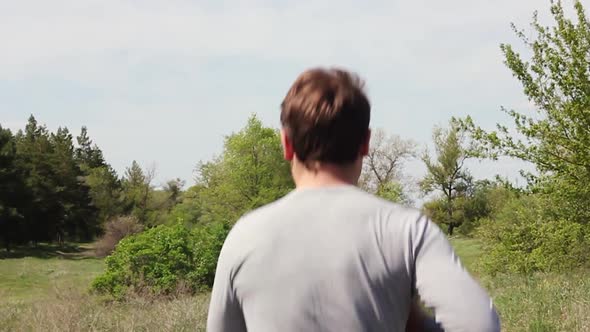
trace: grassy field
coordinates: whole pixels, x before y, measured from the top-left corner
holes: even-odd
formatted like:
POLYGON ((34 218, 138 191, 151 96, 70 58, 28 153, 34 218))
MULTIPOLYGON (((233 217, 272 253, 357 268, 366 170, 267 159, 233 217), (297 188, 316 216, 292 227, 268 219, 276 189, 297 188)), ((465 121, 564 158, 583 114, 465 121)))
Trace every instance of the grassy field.
POLYGON ((57 290, 63 291, 84 292, 93 278, 103 270, 103 261, 92 257, 62 252, 55 247, 44 246, 34 251, 28 250, 27 252, 19 251, 10 258, 0 259, 0 293, 3 303, 17 301, 28 302, 51 299, 57 290))
MULTIPOLYGON (((204 330, 208 300, 207 294, 170 300, 131 299, 124 303, 114 303, 88 293, 90 281, 104 268, 103 261, 85 254, 84 247, 59 248, 45 245, 35 250, 18 251, 9 255, 0 251, 0 331, 185 331, 204 330)), ((526 276, 511 275, 487 276, 479 272, 477 265, 482 249, 476 240, 464 239, 453 239, 453 243, 464 264, 479 278, 484 287, 490 291, 500 312, 504 331, 590 331, 590 272, 577 271, 566 275, 552 274, 538 274, 526 276)))
POLYGON ((452 241, 457 253, 461 258, 465 266, 479 279, 481 283, 491 294, 501 316, 503 331, 532 331, 536 332, 561 331, 590 331, 590 271, 573 271, 567 274, 543 273, 538 273, 530 275, 515 275, 507 274, 491 277, 480 272, 477 262, 482 250, 477 240, 469 239, 453 239, 452 241))

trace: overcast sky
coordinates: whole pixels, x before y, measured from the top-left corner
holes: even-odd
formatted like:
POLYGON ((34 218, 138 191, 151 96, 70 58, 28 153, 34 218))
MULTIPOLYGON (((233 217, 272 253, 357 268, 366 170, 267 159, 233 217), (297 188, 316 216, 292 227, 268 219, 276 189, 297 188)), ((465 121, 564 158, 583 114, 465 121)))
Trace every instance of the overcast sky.
MULTIPOLYGON (((505 42, 519 45, 510 28, 510 21, 528 30, 533 11, 538 9, 543 17, 547 16, 549 0, 423 0, 389 1, 367 0, 239 1, 121 0, 0 1, 0 124, 14 130, 23 128, 30 113, 52 130, 64 125, 77 134, 82 125, 86 125, 92 138, 102 149, 107 159, 120 173, 136 158, 142 165, 157 164, 159 183, 178 176, 191 184, 194 165, 221 151, 223 136, 240 129, 254 111, 269 126, 278 127, 279 105, 290 84, 303 69, 316 66, 340 66, 356 71, 366 80, 373 107, 372 126, 415 140, 422 146, 430 141, 432 126, 445 123, 451 116, 471 115, 485 128, 510 120, 499 110, 501 106, 522 111, 532 111, 517 81, 503 64, 499 44, 505 42)), ((494 176, 497 172, 514 178, 522 164, 506 161, 498 163, 470 164, 476 177, 494 176)), ((408 165, 407 173, 417 177, 424 171, 419 162, 408 165)))

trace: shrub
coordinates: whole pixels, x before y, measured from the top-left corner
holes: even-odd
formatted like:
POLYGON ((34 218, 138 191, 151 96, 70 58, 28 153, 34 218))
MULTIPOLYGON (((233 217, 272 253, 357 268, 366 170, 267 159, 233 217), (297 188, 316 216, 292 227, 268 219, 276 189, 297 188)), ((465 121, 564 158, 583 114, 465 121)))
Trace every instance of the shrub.
POLYGON ((191 273, 191 279, 202 289, 210 288, 213 284, 219 254, 225 239, 229 231, 229 227, 224 223, 214 223, 203 227, 196 228, 192 231, 194 255, 194 269, 191 273))
POLYGON ((106 259, 106 269, 104 273, 95 279, 92 285, 93 289, 100 293, 106 293, 120 299, 131 292, 140 295, 168 295, 180 293, 191 293, 211 287, 220 249, 228 229, 222 225, 208 225, 191 231, 182 224, 178 223, 173 225, 160 225, 141 233, 126 238, 121 241, 112 255, 106 259))
POLYGON ((105 224, 105 233, 97 243, 95 247, 96 256, 104 257, 112 253, 115 248, 120 241, 122 239, 129 235, 135 234, 140 232, 143 230, 143 226, 139 222, 134 216, 117 216, 105 224))
POLYGON ((472 234, 474 230, 479 224, 479 220, 474 220, 466 219, 457 229, 458 233, 466 237, 470 237, 472 234))
POLYGON ((590 252, 590 246, 588 226, 564 220, 549 222, 544 222, 535 229, 535 247, 532 252, 531 257, 538 269, 548 271, 565 271, 585 265, 588 261, 588 252, 590 252))
POLYGON ((586 254, 590 248, 590 232, 588 226, 565 220, 554 220, 548 217, 544 212, 548 203, 542 198, 532 195, 528 195, 507 202, 493 218, 487 218, 481 221, 481 226, 477 229, 477 234, 484 242, 485 251, 481 266, 488 272, 492 274, 503 272, 566 271, 587 264, 589 260, 586 254))

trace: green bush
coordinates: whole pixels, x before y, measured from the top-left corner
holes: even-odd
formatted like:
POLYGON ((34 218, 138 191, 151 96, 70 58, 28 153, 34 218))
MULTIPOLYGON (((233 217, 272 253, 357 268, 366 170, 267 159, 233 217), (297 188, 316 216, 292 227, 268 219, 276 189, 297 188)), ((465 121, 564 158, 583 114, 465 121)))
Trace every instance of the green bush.
POLYGON ((106 258, 106 271, 94 280, 92 287, 96 292, 109 294, 120 299, 126 295, 132 293, 143 295, 167 295, 179 293, 193 293, 211 286, 220 249, 227 232, 227 228, 219 224, 210 225, 191 230, 179 223, 172 225, 161 225, 124 239, 118 244, 112 255, 106 258))
POLYGON ((224 223, 214 223, 206 226, 195 228, 191 233, 193 241, 192 243, 194 255, 193 259, 193 270, 190 274, 191 280, 201 289, 205 288, 210 288, 213 284, 218 258, 224 241, 229 231, 229 226, 224 223))
POLYGON ((492 217, 481 220, 481 224, 476 233, 484 242, 485 252, 481 264, 485 271, 492 274, 500 272, 518 272, 525 273, 535 271, 564 271, 585 265, 589 262, 587 253, 590 248, 590 232, 588 226, 565 220, 553 220, 544 213, 548 202, 537 196, 530 195, 516 198, 508 202, 492 217))
POLYGON ((457 232, 465 237, 471 237, 473 232, 479 224, 479 220, 473 220, 467 219, 457 228, 457 232))
POLYGON ((588 262, 588 254, 590 251, 590 246, 588 226, 568 221, 561 220, 552 222, 544 222, 535 229, 535 247, 531 253, 531 257, 539 270, 550 271, 566 271, 583 265, 588 262))

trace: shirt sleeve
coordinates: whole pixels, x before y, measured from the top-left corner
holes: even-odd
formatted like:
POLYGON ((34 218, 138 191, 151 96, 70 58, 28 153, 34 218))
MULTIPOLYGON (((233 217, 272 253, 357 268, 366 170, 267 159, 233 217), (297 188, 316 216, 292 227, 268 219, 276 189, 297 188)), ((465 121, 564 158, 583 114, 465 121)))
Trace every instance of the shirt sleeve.
POLYGON ((447 332, 460 331, 470 331, 493 332, 500 331, 500 320, 491 300, 486 292, 462 266, 447 238, 437 226, 426 217, 422 216, 413 224, 411 245, 414 264, 414 277, 415 287, 420 297, 426 306, 434 310, 436 322, 447 332))
POLYGON ((212 332, 246 332, 247 330, 241 306, 237 298, 233 285, 233 277, 234 273, 231 260, 227 252, 227 248, 223 248, 219 257, 212 291, 207 320, 207 331, 212 332))

